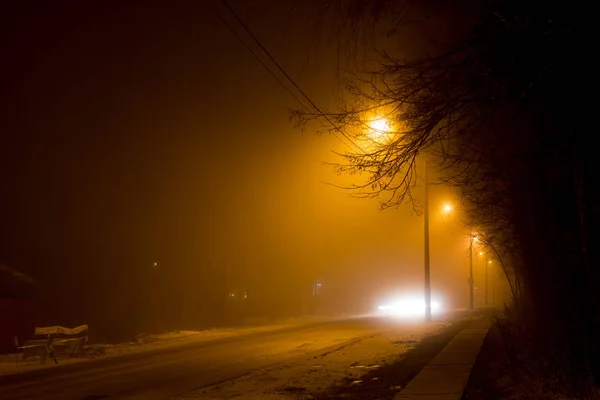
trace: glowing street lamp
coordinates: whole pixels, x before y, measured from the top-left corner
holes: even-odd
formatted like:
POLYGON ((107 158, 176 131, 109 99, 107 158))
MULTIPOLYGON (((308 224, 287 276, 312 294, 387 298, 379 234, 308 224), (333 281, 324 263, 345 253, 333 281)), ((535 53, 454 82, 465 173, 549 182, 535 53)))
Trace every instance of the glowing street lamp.
POLYGON ((485 276, 485 305, 488 306, 488 288, 489 290, 488 281, 488 269, 489 271, 488 265, 491 264, 491 260, 488 261, 488 257, 486 252, 485 276))
POLYGON ((384 118, 380 118, 369 122, 370 132, 371 137, 375 138, 379 138, 385 135, 391 131, 390 123, 384 118))
POLYGON ((480 251, 477 255, 482 256, 485 254, 485 304, 487 307, 488 303, 488 265, 492 263, 492 261, 488 259, 488 254, 483 252, 484 251, 480 251))
POLYGON ((430 260, 429 237, 429 210, 428 189, 427 166, 426 160, 424 158, 424 280, 425 302, 425 322, 431 322, 432 318, 431 299, 430 270, 430 260))
POLYGON ((473 242, 477 241, 478 239, 477 235, 475 234, 471 234, 471 237, 469 249, 470 271, 469 283, 470 287, 470 309, 474 309, 474 289, 473 266, 473 242))
POLYGON ((156 314, 155 319, 156 317, 156 328, 158 332, 161 327, 160 299, 159 294, 160 296, 160 277, 161 273, 160 269, 160 264, 158 261, 154 261, 152 264, 153 275, 155 275, 154 283, 156 286, 154 291, 155 293, 154 299, 155 305, 156 311, 155 309, 156 314))
MULTIPOLYGON (((424 210, 424 278, 425 312, 425 318, 426 322, 430 322, 432 319, 432 306, 431 297, 430 274, 429 234, 429 218, 427 168, 426 161, 424 162, 425 193, 424 210)), ((380 142, 392 131, 389 121, 386 119, 381 117, 373 120, 368 123, 369 131, 369 135, 372 140, 380 142)))
POLYGON ((318 281, 314 283, 313 288, 313 296, 317 296, 321 294, 321 291, 322 283, 318 281))
MULTIPOLYGON (((430 282, 430 262, 429 239, 429 216, 428 193, 427 164, 425 159, 424 161, 424 179, 425 183, 424 208, 424 278, 425 312, 425 318, 426 322, 430 322, 432 319, 431 287, 430 282)), ((372 140, 380 142, 392 131, 392 129, 389 121, 383 117, 379 117, 368 122, 369 132, 368 134, 372 140)), ((451 207, 447 204, 444 210, 450 211, 451 207)))
MULTIPOLYGON (((469 254, 470 267, 469 270, 469 279, 470 305, 470 309, 474 309, 474 290, 476 289, 474 286, 473 259, 473 244, 479 240, 476 233, 471 233, 470 237, 469 254)), ((442 208, 447 214, 452 210, 452 206, 447 203, 442 208)), ((425 213, 427 216, 427 185, 426 183, 425 209, 425 213)), ((426 245, 428 248, 428 228, 426 224, 426 245)), ((426 264, 428 264, 428 254, 426 254, 426 264)), ((426 265, 426 275, 428 272, 428 265, 426 265)), ((483 255, 483 252, 479 252, 479 255, 483 255)), ((425 251, 428 252, 428 249, 425 251)))
POLYGON ((381 144, 387 140, 391 136, 389 136, 392 131, 391 123, 386 119, 381 117, 376 117, 376 118, 365 123, 366 127, 365 138, 369 141, 374 142, 377 144, 381 144))
POLYGON ((488 253, 483 251, 481 251, 477 254, 480 256, 484 256, 485 254, 485 304, 487 307, 488 303, 488 290, 489 286, 488 285, 488 272, 489 268, 487 267, 493 262, 490 260, 488 260, 488 253))

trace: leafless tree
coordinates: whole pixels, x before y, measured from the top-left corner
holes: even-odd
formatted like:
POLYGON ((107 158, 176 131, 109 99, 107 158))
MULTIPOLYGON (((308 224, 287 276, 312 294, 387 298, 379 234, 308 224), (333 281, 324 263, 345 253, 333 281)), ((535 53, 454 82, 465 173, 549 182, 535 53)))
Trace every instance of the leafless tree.
MULTIPOLYGON (((557 352, 555 369, 568 362, 572 367, 571 378, 580 377, 576 388, 584 390, 600 377, 600 322, 598 318, 598 271, 590 264, 589 219, 585 201, 590 198, 589 173, 582 164, 584 138, 573 123, 579 116, 570 99, 575 97, 568 82, 577 73, 569 60, 572 56, 574 16, 571 8, 531 1, 508 0, 486 2, 474 27, 449 45, 436 46, 437 51, 418 57, 400 57, 388 49, 377 48, 369 54, 376 54, 376 63, 371 62, 348 78, 347 90, 351 99, 328 113, 295 112, 292 117, 301 125, 319 119, 327 130, 352 142, 353 150, 340 154, 344 161, 335 166, 340 172, 357 174, 365 180, 352 186, 359 196, 380 198, 382 208, 393 207, 405 202, 415 202, 414 189, 417 183, 417 160, 421 158, 436 167, 439 181, 456 188, 469 212, 468 224, 482 232, 485 243, 501 262, 512 289, 534 339, 557 352), (378 119, 385 119, 390 124, 382 130, 378 119)), ((419 21, 410 10, 444 2, 397 0, 333 0, 324 2, 323 16, 332 10, 337 17, 330 25, 338 38, 346 39, 352 44, 342 54, 356 54, 357 44, 379 33, 376 26, 381 22, 384 32, 393 36, 406 21, 419 21)))

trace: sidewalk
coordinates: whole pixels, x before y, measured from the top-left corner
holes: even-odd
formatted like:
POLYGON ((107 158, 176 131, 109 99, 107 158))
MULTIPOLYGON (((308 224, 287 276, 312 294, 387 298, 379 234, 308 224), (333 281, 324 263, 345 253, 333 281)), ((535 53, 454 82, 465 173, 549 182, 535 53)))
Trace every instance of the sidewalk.
POLYGON ((446 346, 404 389, 395 396, 393 400, 461 400, 463 393, 468 382, 471 371, 480 351, 483 342, 492 322, 492 316, 487 314, 472 323, 469 327, 458 333, 446 346))

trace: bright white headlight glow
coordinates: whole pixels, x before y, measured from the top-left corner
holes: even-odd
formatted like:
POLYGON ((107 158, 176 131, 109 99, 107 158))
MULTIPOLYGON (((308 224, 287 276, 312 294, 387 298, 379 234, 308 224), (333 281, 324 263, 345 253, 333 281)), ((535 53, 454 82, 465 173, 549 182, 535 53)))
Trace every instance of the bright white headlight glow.
MULTIPOLYGON (((405 298, 407 299, 402 299, 386 304, 378 306, 378 309, 382 314, 387 315, 403 317, 413 317, 424 316, 426 308, 424 299, 414 298, 405 298)), ((437 301, 431 301, 431 310, 434 314, 440 311, 440 303, 437 301)))

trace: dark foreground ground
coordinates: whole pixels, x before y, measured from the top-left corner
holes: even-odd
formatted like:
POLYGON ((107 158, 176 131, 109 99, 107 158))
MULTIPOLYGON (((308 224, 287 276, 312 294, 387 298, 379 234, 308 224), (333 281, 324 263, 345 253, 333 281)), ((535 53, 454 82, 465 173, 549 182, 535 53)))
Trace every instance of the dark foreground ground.
MULTIPOLYGON (((505 349, 514 344, 508 342, 510 339, 504 337, 498 324, 493 324, 487 335, 478 358, 473 368, 467 387, 463 396, 463 400, 600 400, 600 391, 586 397, 569 394, 569 389, 557 379, 539 372, 537 365, 541 360, 530 360, 526 357, 522 357, 519 368, 512 365, 505 349)), ((548 358, 552 359, 552 354, 548 354, 548 358)))

